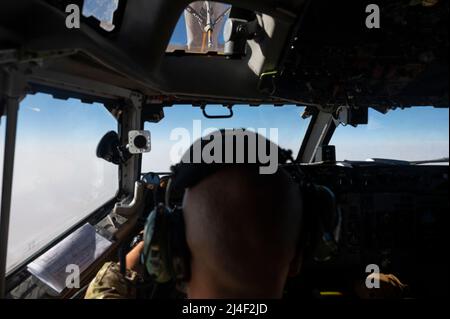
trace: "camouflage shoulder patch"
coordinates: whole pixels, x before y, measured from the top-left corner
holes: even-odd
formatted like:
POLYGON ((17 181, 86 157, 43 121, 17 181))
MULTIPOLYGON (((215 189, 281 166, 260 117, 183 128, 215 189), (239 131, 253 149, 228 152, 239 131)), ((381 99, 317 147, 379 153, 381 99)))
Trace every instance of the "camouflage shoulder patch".
POLYGON ((131 299, 136 298, 136 289, 133 284, 138 281, 138 275, 136 272, 129 270, 126 271, 126 277, 121 274, 119 265, 114 262, 106 262, 99 271, 94 279, 90 283, 85 295, 85 299, 131 299))

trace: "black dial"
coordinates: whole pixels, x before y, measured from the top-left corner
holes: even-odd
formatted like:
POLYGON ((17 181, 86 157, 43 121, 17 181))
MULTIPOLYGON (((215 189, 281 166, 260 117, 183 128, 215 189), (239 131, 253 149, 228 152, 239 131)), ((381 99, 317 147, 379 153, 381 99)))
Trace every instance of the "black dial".
POLYGON ((135 137, 133 141, 134 145, 138 148, 145 148, 147 144, 147 139, 146 137, 142 135, 139 135, 135 137))

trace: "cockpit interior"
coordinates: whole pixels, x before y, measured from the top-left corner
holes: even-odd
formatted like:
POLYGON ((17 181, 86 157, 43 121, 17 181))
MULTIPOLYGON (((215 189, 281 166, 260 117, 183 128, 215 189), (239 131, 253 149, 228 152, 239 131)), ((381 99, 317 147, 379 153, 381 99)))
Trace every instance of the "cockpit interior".
MULTIPOLYGON (((312 197, 310 209, 330 212, 329 231, 333 247, 322 245, 324 249, 304 259, 301 274, 287 281, 283 298, 349 299, 358 298, 357 284, 364 283, 372 265, 383 273, 394 274, 407 286, 400 298, 419 299, 447 296, 449 283, 447 249, 449 161, 448 154, 448 24, 449 2, 444 0, 344 0, 239 0, 203 1, 175 0, 1 0, 0 5, 0 117, 2 184, 0 227, 0 299, 83 298, 90 282, 106 261, 123 261, 135 237, 144 227, 151 211, 161 202, 168 207, 182 207, 184 190, 172 186, 173 167, 182 156, 175 143, 187 132, 185 147, 206 134, 207 128, 264 129, 265 134, 286 149, 290 159, 280 165, 296 179, 299 172, 330 194, 331 203, 312 197), (63 284, 68 272, 64 258, 77 258, 77 250, 85 257, 78 287, 63 284), (74 210, 69 217, 61 212, 74 210)), ((142 289, 142 298, 185 298, 173 280, 157 285, 151 283, 142 289)))

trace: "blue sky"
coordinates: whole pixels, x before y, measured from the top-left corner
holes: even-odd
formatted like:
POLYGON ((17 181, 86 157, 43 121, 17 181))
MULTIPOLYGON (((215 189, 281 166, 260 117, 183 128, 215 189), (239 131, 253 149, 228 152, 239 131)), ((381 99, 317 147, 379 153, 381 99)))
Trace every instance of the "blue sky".
POLYGON ((57 132, 61 132, 65 139, 72 137, 74 140, 81 141, 91 138, 93 134, 98 135, 104 134, 105 130, 111 127, 111 123, 115 123, 114 119, 106 109, 98 104, 86 104, 74 99, 62 100, 54 99, 50 96, 46 94, 29 95, 20 105, 18 135, 20 139, 23 134, 29 133, 26 138, 33 139, 42 139, 47 140, 58 139, 57 132))
POLYGON ((170 43, 175 44, 179 44, 183 45, 186 44, 187 40, 184 14, 182 14, 179 19, 177 23, 174 31, 170 40, 170 43))
POLYGON ((113 16, 116 9, 117 9, 119 0, 84 0, 82 11, 82 14, 87 17, 92 16, 96 17, 99 21, 106 21, 113 24, 113 16))
MULTIPOLYGON (((159 123, 146 123, 145 129, 150 130, 152 135, 152 152, 144 154, 142 170, 147 171, 151 170, 162 171, 167 171, 171 164, 175 164, 169 155, 171 148, 176 142, 169 139, 173 128, 184 128, 191 132, 191 144, 196 137, 192 135, 193 133, 193 120, 201 121, 201 127, 202 135, 207 134, 206 129, 237 128, 266 129, 266 137, 273 139, 268 129, 273 128, 278 128, 278 142, 282 147, 292 149, 296 152, 299 150, 301 141, 306 131, 309 120, 302 120, 300 115, 304 112, 304 107, 288 106, 281 107, 265 106, 256 107, 240 106, 233 107, 234 115, 232 119, 207 119, 203 117, 201 108, 185 105, 165 108, 165 118, 159 123)), ((228 110, 218 106, 208 106, 207 109, 208 114, 227 114, 228 110)))

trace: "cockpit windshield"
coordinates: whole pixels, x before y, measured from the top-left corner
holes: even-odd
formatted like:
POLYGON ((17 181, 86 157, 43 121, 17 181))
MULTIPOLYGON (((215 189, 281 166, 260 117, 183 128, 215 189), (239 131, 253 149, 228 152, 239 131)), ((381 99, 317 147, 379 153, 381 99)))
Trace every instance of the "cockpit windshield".
MULTIPOLYGON (((294 158, 297 154, 306 132, 310 119, 301 119, 305 108, 292 105, 288 105, 280 107, 268 106, 250 107, 246 105, 232 107, 234 117, 218 119, 205 118, 200 108, 187 105, 180 105, 164 109, 165 117, 158 123, 145 123, 144 129, 150 131, 152 135, 152 151, 143 155, 142 172, 152 171, 166 172, 170 170, 170 166, 177 163, 183 154, 194 141, 218 129, 239 129, 243 128, 254 131, 268 138, 282 147, 291 150, 294 158)), ((212 105, 208 105, 205 110, 209 116, 226 115, 228 111, 222 107, 212 105)))
MULTIPOLYGON (((164 109, 165 117, 158 123, 145 123, 145 129, 150 131, 152 135, 152 151, 143 155, 142 172, 153 171, 166 172, 170 171, 170 166, 177 163, 187 148, 197 139, 208 134, 217 129, 228 128, 243 128, 255 131, 265 136, 285 149, 291 150, 294 159, 297 155, 304 138, 311 118, 302 119, 304 108, 292 105, 278 107, 270 106, 250 107, 246 105, 232 107, 234 114, 231 118, 213 119, 204 117, 200 108, 187 105, 179 105, 164 109)), ((385 114, 380 113, 373 109, 369 110, 368 124, 355 127, 338 125, 330 143, 336 147, 336 160, 364 161, 373 158, 379 158, 411 161, 432 160, 449 156, 448 109, 412 107, 414 108, 392 110, 385 114)), ((222 107, 210 105, 206 107, 207 114, 214 115, 223 114, 228 111, 222 107)))

